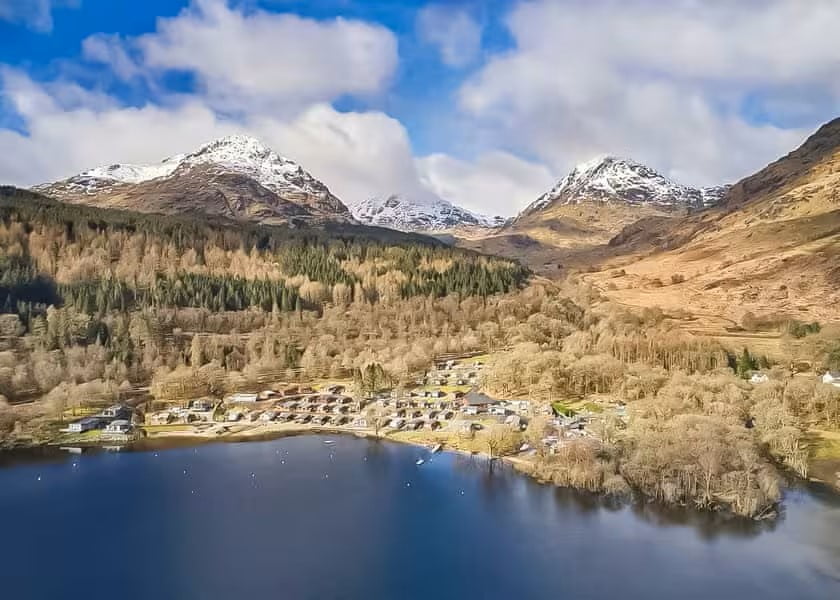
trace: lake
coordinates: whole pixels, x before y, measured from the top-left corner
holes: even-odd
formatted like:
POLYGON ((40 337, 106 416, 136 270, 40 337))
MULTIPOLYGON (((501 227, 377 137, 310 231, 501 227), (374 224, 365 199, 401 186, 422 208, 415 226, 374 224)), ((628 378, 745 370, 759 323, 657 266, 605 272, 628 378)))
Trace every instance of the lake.
POLYGON ((539 484, 504 467, 490 469, 484 460, 444 452, 433 456, 420 448, 353 438, 304 436, 259 442, 229 443, 129 452, 53 456, 14 461, 0 469, 0 596, 12 599, 118 598, 195 599, 286 598, 293 599, 535 598, 708 599, 840 599, 840 504, 835 496, 805 489, 788 492, 782 517, 775 523, 753 523, 653 507, 612 507, 596 498, 539 484))

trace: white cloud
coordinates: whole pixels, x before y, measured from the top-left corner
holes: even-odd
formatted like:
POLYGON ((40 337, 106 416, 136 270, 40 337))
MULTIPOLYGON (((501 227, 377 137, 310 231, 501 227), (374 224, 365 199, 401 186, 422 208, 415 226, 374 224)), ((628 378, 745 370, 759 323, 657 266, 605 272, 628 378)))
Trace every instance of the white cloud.
POLYGON ((15 23, 22 23, 36 31, 47 32, 51 31, 53 27, 52 9, 59 6, 74 6, 78 3, 74 0, 0 0, 0 20, 9 21, 15 23))
POLYGON ((192 150, 214 138, 233 133, 245 133, 257 137, 280 153, 296 161, 325 183, 346 203, 375 195, 400 193, 419 198, 430 193, 420 182, 406 131, 398 121, 380 112, 339 112, 327 104, 314 104, 293 119, 281 119, 266 113, 235 121, 222 119, 198 97, 183 97, 167 106, 147 105, 141 108, 125 107, 105 96, 88 92, 72 84, 59 83, 47 85, 34 82, 19 71, 4 69, 0 71, 2 93, 25 121, 28 135, 0 129, 0 145, 4 150, 0 165, 0 181, 23 186, 64 178, 95 166, 117 162, 152 163, 171 155, 192 150))
POLYGON ((553 185, 555 178, 544 165, 530 163, 505 152, 489 152, 478 157, 473 161, 460 160, 444 154, 434 154, 417 160, 423 183, 439 196, 479 213, 508 216, 514 215, 553 185))
POLYGON ((453 67, 463 67, 474 61, 481 48, 482 31, 480 25, 463 9, 441 5, 429 5, 420 11, 417 18, 417 28, 421 39, 437 48, 445 65, 453 67))
MULTIPOLYGON (((840 6, 832 0, 793 2, 785 0, 747 0, 740 2, 681 0, 666 3, 635 0, 588 2, 571 0, 522 3, 509 15, 508 24, 516 43, 514 49, 497 56, 462 86, 458 103, 483 131, 488 143, 537 156, 562 173, 574 163, 600 153, 628 154, 690 184, 708 184, 737 179, 793 148, 814 126, 788 130, 751 121, 742 115, 746 101, 760 102, 763 94, 785 89, 801 102, 840 105, 840 86, 837 82, 840 48, 834 38, 840 27, 840 6)), ((803 106, 787 98, 803 115, 803 106)))
POLYGON ((38 83, 23 72, 0 66, 0 98, 19 115, 27 134, 0 129, 0 181, 26 186, 63 178, 97 165, 118 162, 152 163, 170 155, 191 150, 210 139, 236 132, 254 135, 319 177, 346 201, 395 192, 415 196, 430 194, 420 183, 406 131, 398 121, 380 112, 338 112, 328 102, 340 96, 382 93, 397 63, 396 42, 393 34, 379 26, 343 19, 316 21, 293 16, 235 10, 220 0, 197 0, 175 18, 158 20, 157 31, 133 39, 107 34, 90 35, 83 43, 83 57, 88 61, 107 65, 121 79, 141 78, 156 91, 156 100, 139 107, 127 106, 114 97, 85 89, 66 79, 38 83), (202 85, 194 95, 163 94, 157 80, 160 74, 173 69, 191 72, 202 85))
POLYGON ((104 34, 100 33, 85 38, 82 43, 82 49, 83 57, 92 62, 109 65, 117 76, 122 79, 127 80, 141 74, 142 70, 134 58, 130 56, 126 42, 117 34, 104 34))
POLYGON ((276 14, 260 11, 247 13, 230 8, 224 0, 195 0, 191 6, 174 18, 158 20, 157 31, 131 41, 141 55, 144 67, 157 71, 181 70, 193 73, 203 88, 203 92, 213 105, 225 109, 269 110, 298 109, 309 103, 329 101, 346 94, 360 96, 376 94, 384 90, 397 64, 397 44, 394 35, 386 28, 360 21, 338 18, 321 22, 289 14, 276 14))
POLYGON ((397 193, 420 199, 431 193, 420 183, 407 132, 400 122, 380 112, 361 112, 341 113, 325 103, 310 108, 291 122, 281 122, 265 117, 253 120, 251 127, 282 152, 288 152, 290 157, 299 162, 328 185, 340 198, 349 203, 375 196, 397 193))

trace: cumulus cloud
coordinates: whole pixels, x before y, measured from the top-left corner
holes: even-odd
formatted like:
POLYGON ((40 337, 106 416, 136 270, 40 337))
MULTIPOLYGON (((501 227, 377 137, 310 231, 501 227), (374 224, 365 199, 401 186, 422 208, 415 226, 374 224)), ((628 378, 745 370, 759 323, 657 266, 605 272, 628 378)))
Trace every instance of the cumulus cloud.
POLYGON ((437 48, 444 63, 451 67, 463 67, 474 61, 480 51, 482 31, 480 26, 465 10, 450 6, 440 5, 429 5, 420 11, 417 18, 417 29, 421 39, 437 48))
MULTIPOLYGON (((329 101, 346 94, 360 96, 375 94, 384 90, 397 64, 397 41, 387 28, 361 21, 338 18, 322 21, 302 18, 292 14, 275 14, 262 11, 245 12, 231 8, 224 0, 197 0, 177 17, 158 20, 157 31, 130 41, 144 68, 157 72, 186 71, 195 75, 208 101, 222 109, 269 110, 299 108, 310 103, 329 101)), ((127 52, 114 50, 114 41, 98 36, 87 43, 87 51, 109 61, 126 74, 132 73, 125 65, 127 52)))
POLYGON ((190 151, 211 139, 234 133, 245 133, 260 139, 280 153, 298 162, 327 185, 347 203, 378 195, 397 193, 420 199, 432 193, 421 184, 406 131, 400 122, 380 112, 339 112, 328 104, 314 104, 292 119, 281 119, 269 114, 255 114, 235 121, 222 118, 200 98, 186 96, 166 106, 149 104, 141 108, 123 106, 107 96, 89 92, 69 83, 40 84, 19 71, 0 69, 3 96, 26 122, 27 135, 0 128, 0 146, 5 150, 0 164, 0 181, 25 186, 66 177, 95 166, 116 162, 152 163, 174 154, 190 151))
POLYGON ((5 20, 14 23, 22 23, 36 31, 47 32, 51 31, 53 27, 52 9, 59 6, 74 6, 78 3, 73 0, 0 0, 0 20, 5 20))
POLYGON ((476 212, 495 215, 509 216, 517 213, 554 184, 554 177, 544 165, 528 162, 506 152, 488 152, 470 162, 438 153, 417 160, 423 183, 437 195, 476 212))
POLYGON ((840 25, 840 11, 832 0, 793 2, 785 0, 748 0, 741 2, 678 0, 666 3, 643 0, 605 0, 601 2, 564 1, 525 2, 512 11, 507 22, 516 47, 493 58, 461 87, 459 106, 489 134, 491 143, 536 155, 558 172, 601 152, 630 155, 690 184, 710 184, 737 179, 791 149, 815 124, 785 130, 757 118, 763 101, 785 91, 800 115, 809 113, 801 104, 838 105, 840 94, 837 75, 840 47, 832 40, 840 25))

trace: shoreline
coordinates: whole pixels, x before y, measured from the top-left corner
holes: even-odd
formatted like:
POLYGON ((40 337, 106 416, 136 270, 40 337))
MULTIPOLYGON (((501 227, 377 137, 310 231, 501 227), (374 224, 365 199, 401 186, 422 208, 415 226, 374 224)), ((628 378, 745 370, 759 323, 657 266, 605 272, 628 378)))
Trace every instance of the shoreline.
MULTIPOLYGON (((253 426, 240 426, 240 430, 219 435, 208 431, 162 431, 120 444, 112 440, 97 440, 86 444, 57 441, 0 450, 0 455, 10 452, 51 448, 57 450, 64 448, 84 448, 106 450, 112 446, 140 452, 164 449, 196 446, 215 443, 238 443, 270 441, 290 437, 309 435, 336 435, 349 436, 372 441, 386 441, 414 447, 430 452, 433 447, 440 444, 441 451, 484 460, 489 462, 499 461, 513 470, 539 484, 595 496, 603 500, 612 500, 629 506, 638 505, 657 505, 667 509, 683 510, 698 514, 716 515, 728 520, 735 519, 751 522, 760 522, 768 518, 748 518, 723 510, 701 511, 685 505, 661 503, 649 499, 633 491, 626 497, 617 497, 605 492, 597 492, 572 486, 563 486, 535 475, 533 461, 515 454, 493 458, 485 452, 468 450, 452 443, 452 436, 444 434, 430 435, 411 435, 406 432, 384 433, 377 435, 373 429, 351 429, 293 424, 273 425, 262 424, 253 426)), ((840 497, 840 489, 824 481, 810 477, 806 479, 800 479, 791 488, 815 485, 840 497)), ((783 510, 784 504, 783 500, 772 509, 771 523, 783 510)))

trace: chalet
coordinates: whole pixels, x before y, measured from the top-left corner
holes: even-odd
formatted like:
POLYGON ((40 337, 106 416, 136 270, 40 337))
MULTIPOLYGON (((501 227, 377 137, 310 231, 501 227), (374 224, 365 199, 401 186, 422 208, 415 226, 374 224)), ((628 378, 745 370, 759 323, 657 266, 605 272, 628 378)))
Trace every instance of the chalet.
POLYGON ((404 426, 405 422, 405 420, 401 418, 395 418, 397 419, 393 419, 388 423, 389 427, 396 429, 400 429, 404 426))
POLYGON ((505 420, 505 424, 511 427, 516 430, 521 430, 523 426, 522 420, 519 415, 509 415, 505 420))
POLYGON ((150 419, 152 425, 165 425, 169 424, 173 421, 175 417, 171 412, 167 411, 157 413, 153 414, 150 419))
POLYGON ((213 406, 212 402, 203 398, 198 400, 193 400, 190 404, 190 408, 194 411, 203 412, 207 412, 212 410, 213 406))
POLYGON ((527 400, 512 400, 507 402, 510 409, 520 413, 527 413, 530 408, 530 402, 527 400))
POLYGON ((105 428, 104 433, 110 435, 126 435, 132 430, 132 426, 129 420, 123 419, 116 419, 108 424, 105 428))
POLYGON ((488 412, 493 415, 498 416, 507 416, 510 411, 504 406, 500 404, 497 404, 489 406, 488 412))
POLYGON ((255 403, 258 399, 258 394, 248 392, 244 393, 240 392, 227 397, 226 400, 227 403, 255 403))
POLYGON ((424 392, 424 397, 429 398, 442 398, 446 396, 446 393, 441 390, 432 390, 424 392))
POLYGON ((407 429, 412 430, 416 430, 421 429, 424 423, 423 420, 419 419, 414 419, 407 424, 407 429))
POLYGON ((452 411, 448 410, 444 410, 438 415, 438 419, 443 420, 449 420, 453 418, 454 414, 452 411))
POLYGON ((756 372, 752 374, 750 379, 750 383, 755 384, 760 384, 769 382, 770 380, 766 373, 756 372))
POLYGON ((822 382, 825 384, 832 385, 836 387, 840 387, 840 371, 827 371, 822 377, 822 382))
POLYGON ((326 415, 321 415, 323 416, 318 416, 313 419, 313 423, 317 425, 326 425, 330 419, 330 417, 326 415))
POLYGON ((122 420, 130 418, 132 413, 131 409, 124 405, 118 404, 104 409, 99 416, 104 419, 109 419, 114 420, 118 419, 122 420))
POLYGON ((356 428, 366 429, 373 425, 369 421, 365 416, 358 416, 352 421, 352 426, 356 428))
POLYGON ((429 426, 431 430, 437 430, 441 429, 442 425, 442 423, 438 421, 432 421, 429 426))
POLYGON ((301 388, 300 389, 300 393, 303 394, 314 394, 315 390, 311 387, 303 387, 301 388))
POLYGON ((483 411, 483 407, 481 407, 474 405, 468 405, 464 407, 463 412, 464 414, 474 416, 478 414, 483 411))
POLYGON ((471 391, 464 396, 461 400, 463 407, 477 407, 483 411, 486 410, 489 406, 498 404, 498 401, 484 394, 475 391, 471 391))
POLYGON ((68 426, 67 431, 74 433, 81 433, 96 429, 100 429, 105 425, 105 421, 99 417, 87 417, 72 423, 68 426))
POLYGON ((261 422, 269 422, 274 420, 277 416, 277 412, 273 410, 269 410, 262 413, 259 418, 261 422))
POLYGON ((231 422, 237 422, 243 418, 243 411, 237 409, 229 410, 226 416, 226 421, 231 422))
POLYGON ((285 389, 282 392, 284 396, 294 396, 299 394, 299 389, 297 386, 293 386, 285 389))
POLYGON ((331 394, 339 395, 344 393, 345 389, 346 389, 345 386, 341 385, 331 385, 326 388, 327 391, 331 394))
POLYGON ((294 419, 296 423, 301 423, 299 424, 308 423, 312 418, 312 416, 308 414, 301 414, 294 419))
POLYGON ((264 390, 258 393, 258 399, 261 401, 269 400, 280 395, 273 390, 264 390))

